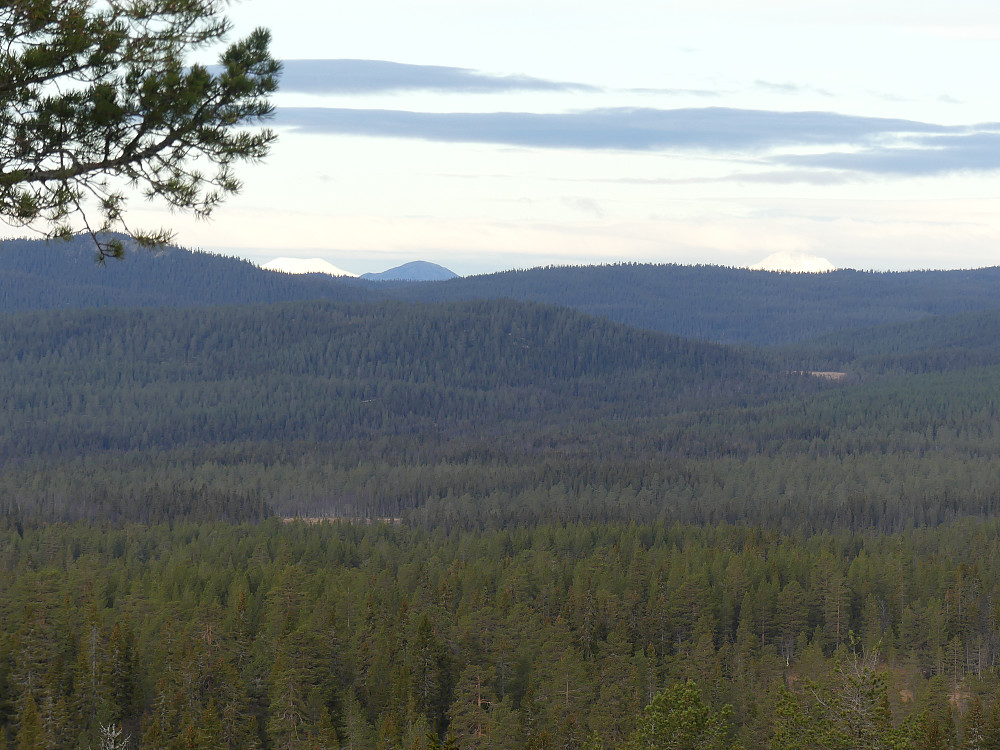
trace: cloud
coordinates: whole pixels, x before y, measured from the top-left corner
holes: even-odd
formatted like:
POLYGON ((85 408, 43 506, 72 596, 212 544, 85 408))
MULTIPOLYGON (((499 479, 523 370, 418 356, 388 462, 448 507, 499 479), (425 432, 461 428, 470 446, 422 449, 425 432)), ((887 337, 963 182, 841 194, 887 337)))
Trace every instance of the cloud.
POLYGON ((645 108, 608 108, 565 113, 435 113, 377 109, 311 108, 279 108, 276 124, 310 133, 361 135, 449 142, 483 143, 536 148, 644 151, 657 150, 695 150, 713 152, 763 151, 797 146, 832 147, 848 144, 868 144, 890 136, 945 134, 955 132, 955 128, 907 120, 844 115, 826 112, 783 112, 722 108, 657 109, 645 108))
POLYGON ((837 185, 857 181, 851 175, 835 170, 792 170, 782 169, 777 171, 759 172, 739 172, 717 177, 653 178, 622 178, 588 179, 574 178, 562 180, 572 182, 602 182, 622 184, 653 185, 684 185, 737 183, 790 184, 837 185))
POLYGON ((987 131, 952 135, 925 136, 915 139, 910 147, 874 147, 848 153, 840 152, 806 155, 789 155, 773 160, 779 163, 800 168, 816 168, 873 174, 913 176, 963 172, 1000 170, 1000 132, 987 131))
POLYGON ((670 95, 675 96, 717 97, 721 96, 723 92, 714 90, 700 89, 664 88, 636 87, 621 90, 627 93, 640 94, 670 95))
POLYGON ((761 80, 757 80, 754 85, 759 89, 766 91, 770 93, 795 95, 812 94, 817 94, 826 97, 832 97, 835 95, 828 90, 812 86, 789 83, 778 83, 761 80))
POLYGON ((315 94, 320 95, 386 93, 418 90, 458 93, 497 93, 513 91, 580 92, 599 91, 596 87, 575 83, 559 82, 519 75, 496 76, 465 68, 406 64, 377 60, 347 59, 292 59, 283 61, 281 88, 282 92, 315 94))
POLYGON ((563 199, 563 204, 569 208, 597 219, 603 218, 605 214, 599 203, 591 198, 581 197, 572 198, 568 197, 563 199))
POLYGON ((851 177, 843 172, 826 170, 782 170, 773 172, 747 173, 738 173, 717 179, 718 182, 735 182, 765 184, 790 184, 837 185, 853 181, 851 177))
POLYGON ((278 109, 276 124, 306 133, 413 139, 457 143, 485 143, 526 148, 595 150, 693 152, 727 155, 753 154, 756 164, 780 169, 712 178, 721 181, 834 184, 862 175, 915 176, 955 172, 1000 170, 1000 123, 987 123, 974 126, 947 126, 901 119, 853 116, 827 112, 782 112, 711 107, 679 109, 610 108, 561 113, 494 112, 490 113, 437 113, 376 109, 316 108, 285 108, 278 109))

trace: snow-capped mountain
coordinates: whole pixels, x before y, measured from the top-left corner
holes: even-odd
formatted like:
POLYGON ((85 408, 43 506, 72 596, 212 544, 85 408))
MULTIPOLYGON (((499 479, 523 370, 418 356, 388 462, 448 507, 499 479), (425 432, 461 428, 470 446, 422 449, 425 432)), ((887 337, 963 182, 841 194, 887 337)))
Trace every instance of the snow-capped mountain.
POLYGON ((781 271, 803 273, 819 273, 835 271, 836 267, 825 258, 809 255, 801 252, 789 251, 780 251, 770 255, 758 263, 749 267, 752 270, 781 271))
POLYGON ((357 277, 357 274, 341 269, 325 260, 318 258, 305 259, 299 258, 279 257, 262 266, 263 269, 295 274, 322 273, 337 276, 357 277))

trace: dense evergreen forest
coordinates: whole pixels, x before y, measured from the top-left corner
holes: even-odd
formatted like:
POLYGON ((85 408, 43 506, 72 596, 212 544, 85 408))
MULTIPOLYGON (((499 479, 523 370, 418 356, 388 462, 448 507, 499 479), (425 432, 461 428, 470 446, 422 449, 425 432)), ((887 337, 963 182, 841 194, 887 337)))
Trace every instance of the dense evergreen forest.
POLYGON ((537 525, 487 533, 430 531, 385 524, 269 522, 257 524, 43 525, 4 526, 0 568, 11 583, 0 590, 0 613, 5 624, 0 675, 0 726, 8 727, 14 747, 97 747, 102 725, 119 727, 142 748, 424 748, 441 746, 483 748, 636 747, 996 748, 1000 730, 997 678, 1000 524, 969 521, 889 535, 843 533, 791 536, 750 527, 586 524, 537 525), (685 726, 693 736, 686 744, 668 744, 660 733, 672 724, 685 726))
POLYGON ((95 263, 95 246, 89 237, 80 236, 70 241, 0 239, 0 312, 62 309, 148 307, 177 307, 219 304, 262 304, 293 300, 335 299, 348 302, 373 299, 378 295, 325 275, 296 276, 263 270, 246 261, 172 247, 150 251, 138 248, 125 241, 128 251, 123 260, 95 263))
POLYGON ((392 292, 400 298, 427 301, 445 301, 497 297, 557 304, 634 326, 723 343, 785 344, 837 331, 995 308, 1000 268, 965 271, 864 272, 844 270, 821 274, 768 272, 712 266, 621 264, 596 267, 557 267, 505 272, 427 285, 401 285, 392 292))
POLYGON ((976 366, 1000 364, 1000 341, 997 336, 1000 325, 1000 310, 986 310, 958 315, 942 315, 916 322, 892 324, 854 330, 839 331, 790 345, 784 349, 792 364, 816 370, 838 370, 849 367, 855 374, 882 375, 889 373, 914 373, 966 369, 976 366))
POLYGON ((958 271, 868 272, 845 270, 821 274, 778 273, 726 267, 636 264, 538 268, 433 282, 390 282, 331 277, 322 274, 294 275, 265 271, 246 261, 171 247, 152 252, 133 247, 124 260, 96 266, 92 241, 82 236, 68 242, 12 239, 0 241, 0 312, 58 309, 261 304, 298 300, 452 302, 492 299, 508 299, 558 305, 631 326, 725 344, 784 345, 843 331, 997 308, 1000 267, 958 271))
MULTIPOLYGON (((979 356, 928 359, 919 373, 861 367, 838 382, 801 374, 786 352, 742 351, 636 330, 553 307, 493 301, 442 305, 294 303, 265 307, 49 312, 9 316, 0 323, 0 359, 5 407, 0 424, 0 509, 53 521, 107 518, 138 520, 259 517, 270 510, 287 515, 400 518, 430 527, 489 528, 541 520, 718 523, 750 522, 808 531, 836 528, 893 531, 968 515, 993 514, 1000 497, 1000 438, 996 423, 1000 362, 979 356)), ((979 331, 991 318, 959 319, 979 331)))
POLYGON ((757 274, 729 269, 620 266, 597 269, 552 269, 496 276, 483 299, 461 300, 487 278, 428 284, 376 285, 267 274, 249 264, 181 250, 129 255, 143 271, 130 277, 127 265, 61 267, 74 246, 52 246, 61 259, 24 254, 0 273, 8 311, 30 298, 34 274, 54 273, 50 309, 0 315, 0 748, 386 748, 772 748, 1000 748, 1000 351, 989 271, 942 274, 757 274), (782 346, 727 346, 666 333, 682 319, 693 336, 782 346), (619 307, 602 307, 597 278, 622 296, 619 307), (92 270, 100 279, 88 310, 82 303, 92 270), (561 288, 556 305, 530 301, 561 288), (163 273, 157 300, 147 279, 163 273))

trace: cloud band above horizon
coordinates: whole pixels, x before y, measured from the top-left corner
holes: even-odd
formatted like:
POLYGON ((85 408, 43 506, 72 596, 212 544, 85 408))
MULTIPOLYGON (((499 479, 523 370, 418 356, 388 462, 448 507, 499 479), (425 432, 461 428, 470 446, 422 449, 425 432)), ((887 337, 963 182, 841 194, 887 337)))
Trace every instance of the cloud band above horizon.
POLYGON ((488 113, 437 113, 379 109, 285 107, 278 110, 277 124, 303 132, 463 143, 483 143, 530 148, 641 151, 685 151, 719 153, 754 153, 765 165, 802 170, 818 169, 871 174, 932 174, 968 170, 985 171, 1000 169, 1000 133, 996 123, 974 126, 947 126, 901 119, 853 116, 827 112, 784 112, 713 107, 677 109, 629 108, 603 108, 564 113, 496 112, 488 113), (829 150, 823 153, 789 154, 776 150, 801 148, 829 150))
POLYGON ((433 91, 447 93, 474 94, 522 91, 562 92, 587 92, 600 91, 597 87, 576 83, 554 81, 521 75, 493 75, 467 68, 408 64, 379 60, 347 59, 289 59, 282 62, 281 91, 288 93, 301 93, 318 95, 395 93, 407 91, 433 91))

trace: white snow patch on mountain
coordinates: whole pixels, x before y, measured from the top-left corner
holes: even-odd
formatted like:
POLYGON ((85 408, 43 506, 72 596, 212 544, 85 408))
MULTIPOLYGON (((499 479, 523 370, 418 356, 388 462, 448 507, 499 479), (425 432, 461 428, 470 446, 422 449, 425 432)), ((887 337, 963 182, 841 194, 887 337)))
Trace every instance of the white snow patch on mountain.
POLYGON ((262 269, 294 274, 324 273, 334 276, 358 277, 358 275, 339 268, 325 260, 318 258, 305 259, 299 258, 279 257, 263 265, 262 269))
POLYGON ((794 251, 780 251, 770 255, 755 265, 750 266, 750 270, 780 271, 802 273, 821 273, 837 270, 834 265, 824 258, 794 251))

